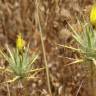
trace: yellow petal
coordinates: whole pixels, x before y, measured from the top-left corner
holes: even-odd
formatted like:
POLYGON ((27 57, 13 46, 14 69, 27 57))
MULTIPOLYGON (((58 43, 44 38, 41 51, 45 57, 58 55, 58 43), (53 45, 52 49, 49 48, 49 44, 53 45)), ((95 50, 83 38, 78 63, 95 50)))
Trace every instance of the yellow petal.
POLYGON ((90 21, 93 26, 96 26, 96 5, 95 3, 92 7, 90 14, 90 21))
POLYGON ((16 47, 20 50, 22 50, 25 45, 25 41, 23 40, 22 35, 23 34, 19 33, 16 41, 16 47))

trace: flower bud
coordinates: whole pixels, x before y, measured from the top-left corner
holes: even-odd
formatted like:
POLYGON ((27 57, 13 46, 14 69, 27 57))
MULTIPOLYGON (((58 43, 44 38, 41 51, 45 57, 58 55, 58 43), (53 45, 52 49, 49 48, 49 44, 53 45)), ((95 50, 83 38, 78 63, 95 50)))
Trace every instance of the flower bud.
POLYGON ((90 23, 94 26, 96 27, 96 4, 94 4, 91 9, 90 16, 90 23))
POLYGON ((20 32, 17 37, 16 43, 16 47, 20 50, 22 50, 23 49, 25 45, 25 41, 23 40, 22 35, 20 32))

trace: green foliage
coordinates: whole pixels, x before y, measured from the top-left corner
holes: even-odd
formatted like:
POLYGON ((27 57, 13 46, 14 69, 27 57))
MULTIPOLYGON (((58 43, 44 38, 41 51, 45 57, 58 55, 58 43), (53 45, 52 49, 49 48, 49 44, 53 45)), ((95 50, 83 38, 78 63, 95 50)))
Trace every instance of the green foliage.
POLYGON ((73 35, 74 39, 78 42, 80 50, 81 50, 81 54, 82 53, 88 58, 94 59, 92 58, 96 59, 96 30, 94 30, 92 26, 90 24, 86 24, 85 26, 84 24, 82 28, 83 32, 78 33, 74 31, 74 34, 73 35))
POLYGON ((7 45, 7 50, 8 54, 3 52, 3 51, 0 50, 0 52, 9 64, 9 70, 13 73, 14 73, 15 76, 24 77, 26 77, 30 71, 34 70, 35 72, 35 69, 32 69, 32 65, 36 60, 38 58, 38 54, 37 56, 34 52, 31 57, 29 54, 29 46, 28 44, 27 48, 24 49, 24 51, 20 52, 19 51, 17 48, 12 50, 11 51, 7 45))

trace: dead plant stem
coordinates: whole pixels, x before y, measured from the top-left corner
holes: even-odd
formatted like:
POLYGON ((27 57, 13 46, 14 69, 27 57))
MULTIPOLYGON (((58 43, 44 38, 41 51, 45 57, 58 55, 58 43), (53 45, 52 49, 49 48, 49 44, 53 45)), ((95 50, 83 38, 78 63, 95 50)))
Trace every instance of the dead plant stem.
MULTIPOLYGON (((7 90, 8 92, 8 96, 12 96, 10 94, 10 90, 9 85, 10 84, 6 83, 7 90)), ((5 76, 5 77, 7 81, 7 76, 5 76)))
POLYGON ((36 7, 36 17, 35 17, 37 28, 38 26, 38 30, 40 33, 41 42, 43 53, 45 66, 46 68, 45 67, 46 71, 46 75, 47 81, 48 90, 50 94, 50 96, 52 96, 51 88, 50 83, 49 69, 48 66, 46 55, 44 43, 43 38, 42 30, 39 18, 39 10, 38 12, 39 4, 39 0, 37 0, 35 1, 36 7))

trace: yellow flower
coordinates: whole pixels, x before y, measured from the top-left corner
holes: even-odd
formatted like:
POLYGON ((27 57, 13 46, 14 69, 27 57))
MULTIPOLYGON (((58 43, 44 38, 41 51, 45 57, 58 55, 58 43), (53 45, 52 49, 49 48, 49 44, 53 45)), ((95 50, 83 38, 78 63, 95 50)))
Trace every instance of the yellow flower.
POLYGON ((96 27, 96 5, 95 3, 92 7, 90 15, 90 21, 92 25, 96 27))
POLYGON ((23 40, 22 35, 20 32, 17 37, 16 43, 16 47, 20 50, 22 50, 23 49, 25 45, 25 41, 23 40))

